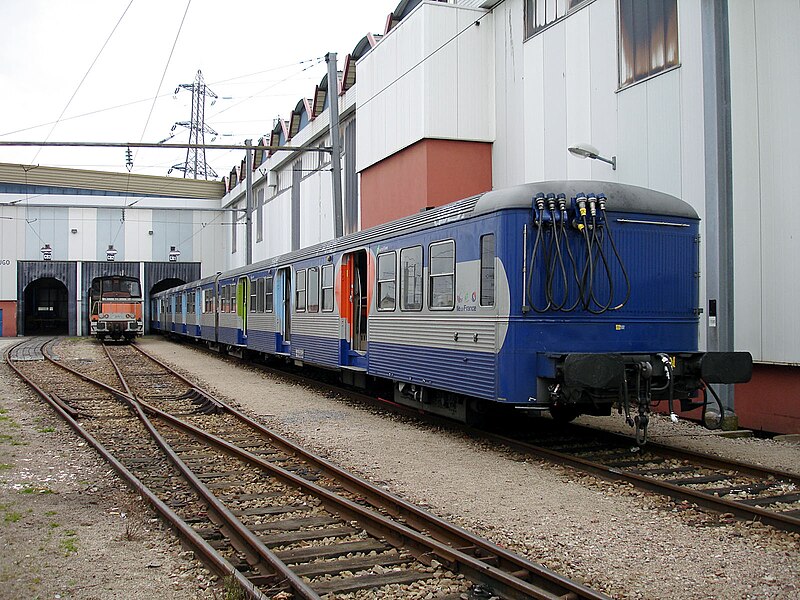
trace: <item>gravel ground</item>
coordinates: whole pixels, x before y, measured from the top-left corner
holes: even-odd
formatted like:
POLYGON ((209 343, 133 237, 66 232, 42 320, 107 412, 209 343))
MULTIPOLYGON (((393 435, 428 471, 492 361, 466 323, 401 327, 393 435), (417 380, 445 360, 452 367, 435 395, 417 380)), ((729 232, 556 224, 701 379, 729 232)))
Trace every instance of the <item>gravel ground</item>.
MULTIPOLYGON (((369 409, 276 379, 258 370, 198 349, 147 337, 141 345, 262 420, 269 426, 388 489, 534 560, 617 598, 797 598, 800 588, 800 536, 699 512, 687 504, 673 504, 657 496, 542 463, 428 425, 369 409)), ((27 447, 0 438, 0 462, 14 465, 0 473, 0 501, 6 514, 12 510, 24 515, 17 523, 1 522, 4 538, 13 540, 12 548, 0 560, 0 598, 19 596, 3 594, 8 581, 31 597, 122 598, 154 597, 179 598, 210 597, 209 579, 147 518, 137 521, 150 527, 140 540, 127 541, 119 514, 123 498, 134 499, 100 461, 43 408, 38 407, 24 387, 9 380, 7 367, 0 366, 0 405, 21 427, 27 447), (40 505, 57 494, 21 494, 17 490, 29 466, 28 459, 37 465, 34 486, 51 472, 69 468, 65 481, 46 483, 57 492, 60 519, 79 531, 78 551, 63 557, 61 528, 48 529, 48 508, 40 505), (72 578, 65 566, 79 564, 97 572, 72 578), (96 504, 86 508, 86 482, 91 482, 96 504), (163 586, 146 593, 136 573, 152 585, 163 586), (88 577, 102 582, 94 590, 84 587, 88 577), (31 563, 38 565, 38 575, 29 572, 31 563), (54 432, 39 433, 45 423, 54 432), (160 566, 147 568, 154 556, 160 566)), ((796 472, 800 471, 800 446, 764 440, 721 438, 686 422, 675 425, 657 417, 651 426, 652 439, 796 472)), ((616 427, 616 418, 591 421, 616 427)))

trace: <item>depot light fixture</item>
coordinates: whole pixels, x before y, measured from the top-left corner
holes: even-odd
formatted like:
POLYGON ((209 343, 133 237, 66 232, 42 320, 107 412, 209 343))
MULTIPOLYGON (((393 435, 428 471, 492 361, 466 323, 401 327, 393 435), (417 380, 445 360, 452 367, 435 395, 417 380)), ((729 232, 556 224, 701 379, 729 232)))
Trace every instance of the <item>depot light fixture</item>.
POLYGON ((106 260, 109 262, 114 262, 116 257, 117 251, 111 243, 106 251, 106 260))
POLYGON ((45 261, 51 261, 52 259, 52 249, 50 245, 51 244, 44 244, 44 245, 40 250, 42 255, 42 259, 45 261))
POLYGON ((573 155, 580 158, 587 158, 604 162, 612 166, 612 170, 616 170, 616 156, 612 156, 610 159, 602 156, 600 156, 598 149, 591 145, 586 143, 580 143, 578 144, 574 144, 568 147, 568 151, 573 155))

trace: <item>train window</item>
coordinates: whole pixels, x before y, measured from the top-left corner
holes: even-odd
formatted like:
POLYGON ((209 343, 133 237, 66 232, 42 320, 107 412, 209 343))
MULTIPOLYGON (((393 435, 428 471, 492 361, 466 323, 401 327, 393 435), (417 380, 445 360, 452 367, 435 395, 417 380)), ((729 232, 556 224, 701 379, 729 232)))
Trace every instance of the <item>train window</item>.
POLYGON ((308 269, 308 312, 319 312, 319 271, 317 267, 313 267, 308 269))
POLYGON ((266 278, 264 295, 265 307, 266 312, 273 312, 273 284, 274 278, 271 276, 266 278))
POLYGON ((333 272, 333 265, 324 265, 322 268, 322 310, 329 312, 334 310, 334 295, 333 272))
POLYGON ((296 276, 296 289, 295 306, 297 312, 302 312, 306 310, 306 270, 298 270, 296 276))
POLYGON ((495 302, 495 238, 494 234, 488 234, 481 237, 481 264, 480 287, 480 306, 494 306, 495 302))
POLYGON ((258 296, 257 283, 257 279, 256 281, 249 279, 250 296, 249 303, 249 312, 253 313, 257 312, 258 296))
POLYGON ((401 303, 400 308, 404 311, 418 311, 422 310, 423 298, 423 251, 421 246, 402 249, 400 253, 400 281, 401 303))
POLYGON ((220 312, 224 313, 228 312, 228 286, 221 286, 220 295, 220 312))
POLYGON ((450 310, 454 308, 455 244, 451 239, 450 241, 432 243, 429 248, 430 256, 429 276, 430 282, 430 290, 429 307, 433 309, 446 309, 450 310))
POLYGON ((254 285, 255 301, 253 304, 255 306, 254 311, 258 313, 264 313, 264 277, 257 279, 254 285))
POLYGON ((237 309, 237 286, 232 283, 229 287, 230 299, 229 308, 230 313, 235 313, 237 309))
POLYGON ((392 251, 379 254, 377 258, 377 309, 380 311, 394 311, 396 306, 396 252, 392 251))

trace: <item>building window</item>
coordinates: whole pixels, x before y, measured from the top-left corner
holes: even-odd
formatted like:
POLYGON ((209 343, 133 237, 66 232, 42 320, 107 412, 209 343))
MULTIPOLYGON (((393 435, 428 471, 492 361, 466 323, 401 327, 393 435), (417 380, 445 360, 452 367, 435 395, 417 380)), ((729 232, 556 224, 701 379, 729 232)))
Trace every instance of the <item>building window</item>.
POLYGON ((319 273, 318 268, 314 267, 308 270, 308 312, 319 312, 319 273))
POLYGON ((488 234, 481 237, 481 270, 480 293, 480 306, 494 306, 495 302, 495 258, 496 254, 495 247, 495 238, 494 234, 488 234))
POLYGON ((678 65, 678 27, 677 0, 619 0, 619 79, 620 87, 626 86, 678 65))
POLYGON ((333 311, 334 307, 334 300, 333 265, 326 265, 322 267, 322 310, 325 312, 333 311))
POLYGON ((306 310, 306 270, 298 270, 296 277, 296 283, 295 306, 297 312, 302 312, 306 310))
POLYGON ((265 281, 264 299, 266 312, 273 312, 273 287, 274 279, 272 276, 268 276, 265 281))
POLYGON ((400 253, 401 301, 401 310, 406 311, 418 311, 422 310, 423 297, 423 277, 422 246, 402 249, 400 253))
POLYGON ((377 309, 380 311, 394 311, 396 304, 396 253, 393 251, 379 254, 377 258, 377 309))
POLYGON ((455 243, 451 240, 443 242, 438 242, 430 245, 430 264, 429 268, 430 292, 429 305, 431 309, 453 309, 454 305, 455 252, 455 243))
POLYGON ((265 194, 263 187, 258 190, 256 203, 256 242, 261 242, 263 239, 263 210, 265 194))
POLYGON ((234 255, 237 251, 237 234, 238 214, 238 210, 233 210, 231 213, 232 218, 231 219, 232 228, 231 233, 231 251, 234 255))
POLYGON ((525 28, 525 39, 529 38, 553 23, 563 18, 573 11, 590 1, 591 0, 525 0, 524 8, 525 28))

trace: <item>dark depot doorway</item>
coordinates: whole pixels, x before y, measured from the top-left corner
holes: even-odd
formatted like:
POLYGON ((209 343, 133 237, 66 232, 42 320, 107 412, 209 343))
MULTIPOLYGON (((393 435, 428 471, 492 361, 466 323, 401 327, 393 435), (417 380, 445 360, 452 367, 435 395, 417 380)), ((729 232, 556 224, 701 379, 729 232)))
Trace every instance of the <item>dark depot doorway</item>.
POLYGON ((24 335, 68 335, 68 294, 67 287, 61 282, 53 278, 43 278, 34 281, 25 288, 25 294, 24 335))

